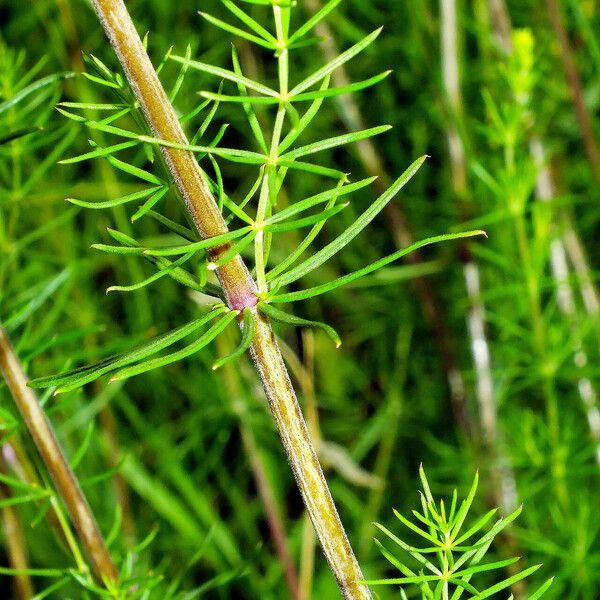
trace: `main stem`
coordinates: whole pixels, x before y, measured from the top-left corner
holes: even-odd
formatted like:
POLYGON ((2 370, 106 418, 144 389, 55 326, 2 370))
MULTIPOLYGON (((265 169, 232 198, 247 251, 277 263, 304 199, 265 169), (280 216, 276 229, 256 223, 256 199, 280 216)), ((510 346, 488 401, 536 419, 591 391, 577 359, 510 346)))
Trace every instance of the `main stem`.
MULTIPOLYGON (((364 578, 346 535, 327 485, 286 368, 269 322, 255 307, 258 301, 256 284, 239 255, 216 270, 231 309, 242 310, 248 307, 253 309, 256 323, 251 352, 262 381, 267 398, 297 483, 329 564, 334 574, 343 597, 348 600, 366 600, 371 598, 368 588, 358 583, 364 578)), ((93 0, 94 7, 117 54, 136 97, 154 134, 164 140, 181 144, 189 144, 122 0, 93 0)), ((227 228, 216 203, 206 183, 193 153, 162 146, 161 150, 200 235, 205 238, 225 233, 227 228)), ((211 258, 215 263, 229 247, 224 245, 212 250, 211 258)))
POLYGON ((82 543, 90 556, 95 573, 102 581, 117 581, 118 574, 88 503, 62 451, 51 426, 41 407, 35 394, 27 385, 27 378, 5 331, 0 324, 0 370, 28 429, 51 475, 56 487, 66 506, 82 543))

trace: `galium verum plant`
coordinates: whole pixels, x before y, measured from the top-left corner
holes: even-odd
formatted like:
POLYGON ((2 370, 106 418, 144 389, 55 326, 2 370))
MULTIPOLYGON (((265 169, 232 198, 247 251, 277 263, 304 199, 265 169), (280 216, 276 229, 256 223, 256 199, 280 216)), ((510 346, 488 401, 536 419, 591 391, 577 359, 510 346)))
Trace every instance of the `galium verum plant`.
POLYGON ((103 148, 93 144, 90 151, 62 162, 71 163, 100 158, 137 179, 140 190, 98 203, 72 198, 70 202, 93 210, 141 202, 131 220, 152 219, 165 227, 164 241, 151 245, 117 230, 108 230, 116 244, 95 244, 96 249, 120 255, 137 255, 155 266, 151 276, 134 284, 110 288, 125 292, 138 290, 166 276, 211 297, 207 310, 201 317, 123 354, 63 374, 34 380, 31 385, 69 391, 110 373, 113 379, 123 379, 178 361, 199 352, 236 320, 242 332, 237 350, 216 362, 214 369, 251 351, 298 486, 343 597, 355 599, 371 597, 344 531, 325 480, 271 327, 271 321, 320 328, 339 346, 340 336, 328 325, 298 317, 277 306, 316 297, 368 275, 424 245, 483 233, 478 231, 434 236, 384 257, 356 271, 319 285, 292 291, 288 289, 346 247, 372 221, 419 169, 426 157, 417 158, 396 181, 333 240, 319 247, 317 237, 325 225, 348 206, 341 199, 368 186, 374 178, 351 182, 345 173, 310 160, 313 155, 386 132, 389 126, 380 126, 301 145, 302 136, 313 137, 311 125, 325 99, 367 88, 384 79, 389 71, 343 87, 330 87, 330 74, 369 47, 381 32, 377 30, 297 83, 290 76, 290 54, 313 42, 311 29, 334 9, 340 0, 331 0, 318 13, 296 26, 297 10, 291 2, 264 0, 245 0, 246 4, 260 5, 273 16, 271 30, 259 23, 237 2, 222 0, 223 4, 240 23, 239 27, 205 14, 207 21, 273 53, 277 68, 277 84, 272 87, 244 76, 235 48, 230 69, 192 60, 190 46, 183 57, 168 52, 155 70, 153 66, 122 0, 94 0, 93 4, 125 72, 126 80, 95 56, 86 59, 93 72, 85 76, 116 95, 113 102, 91 104, 65 101, 60 109, 65 116, 114 137, 115 143, 103 148), (258 148, 252 150, 220 146, 227 130, 224 124, 208 142, 204 139, 221 103, 240 104, 258 148), (214 76, 216 84, 223 82, 217 93, 202 91, 203 101, 179 118, 172 106, 190 69, 214 76), (224 160, 257 169, 252 186, 242 197, 227 191, 221 167, 224 160), (318 193, 283 206, 284 186, 292 177, 313 175, 318 193), (183 224, 166 217, 157 207, 175 190, 184 203, 190 223, 183 224), (275 265, 272 256, 280 235, 294 235, 306 231, 296 249, 275 265), (179 76, 167 95, 157 75, 170 60, 180 64, 179 76), (84 116, 87 109, 106 112, 105 119, 92 120, 84 116), (193 341, 174 351, 162 352, 193 335, 193 341), (190 141, 182 127, 198 127, 190 141), (265 109, 265 118, 261 123, 255 108, 265 109))

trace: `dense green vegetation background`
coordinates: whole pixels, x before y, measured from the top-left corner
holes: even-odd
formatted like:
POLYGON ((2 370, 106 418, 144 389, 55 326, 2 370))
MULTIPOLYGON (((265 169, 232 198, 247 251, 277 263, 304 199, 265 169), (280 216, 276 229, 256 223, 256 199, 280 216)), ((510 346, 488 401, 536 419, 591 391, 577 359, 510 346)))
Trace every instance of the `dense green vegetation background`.
MULTIPOLYGON (((420 262, 391 265, 359 285, 294 306, 297 315, 332 323, 345 341, 339 350, 321 333, 280 328, 286 355, 304 406, 317 409, 323 459, 333 494, 366 576, 378 579, 396 573, 373 545, 373 520, 401 532, 391 508, 406 512, 418 506, 418 465, 423 462, 436 495, 466 490, 478 468, 482 485, 473 516, 499 505, 503 512, 524 503, 524 514, 493 550, 498 556, 525 555, 527 564, 544 563, 531 584, 557 576, 548 598, 594 599, 600 594, 599 430, 596 395, 600 344, 597 298, 600 163, 589 160, 557 36, 544 1, 508 2, 515 51, 507 54, 486 1, 458 2, 458 55, 463 104, 458 110, 444 87, 440 8, 435 1, 344 0, 327 20, 335 44, 343 50, 383 23, 386 27, 377 42, 346 67, 351 80, 365 79, 385 68, 395 69, 384 82, 352 97, 367 127, 389 122, 395 128, 372 141, 381 159, 380 179, 395 178, 421 153, 432 156, 383 216, 332 261, 306 278, 312 286, 366 264, 404 244, 407 229, 415 239, 457 230, 484 228, 489 238, 462 244, 453 242, 422 251, 420 262), (465 148, 464 173, 449 150, 448 135, 460 137, 465 148), (530 149, 540 142, 548 159, 535 166, 530 149), (489 353, 492 389, 486 389, 485 353, 489 353), (551 186, 540 190, 539 173, 551 176, 551 186), (485 337, 474 329, 484 309, 485 337), (474 271, 479 276, 480 294, 473 291, 474 271)), ((213 374, 214 358, 232 350, 237 338, 233 327, 201 354, 166 368, 108 386, 106 378, 81 390, 43 399, 105 533, 119 557, 157 528, 152 544, 136 555, 135 573, 163 575, 158 590, 191 590, 207 581, 206 598, 287 598, 282 568, 274 548, 256 482, 257 469, 263 468, 284 523, 288 543, 296 565, 308 548, 300 499, 249 358, 213 374)), ((0 114, 0 138, 32 125, 41 129, 0 146, 0 316, 33 378, 96 361, 194 318, 199 308, 195 299, 167 277, 132 294, 105 293, 107 286, 140 281, 153 271, 144 261, 91 251, 93 242, 110 243, 106 227, 132 231, 126 210, 86 211, 64 203, 66 196, 100 201, 136 191, 137 181, 100 161, 62 166, 57 161, 88 150, 89 130, 64 118, 54 108, 59 101, 111 101, 110 94, 79 75, 50 84, 0 114)), ((118 67, 89 4, 78 0, 0 1, 0 106, 33 82, 51 74, 83 70, 82 50, 118 67)), ((237 45, 245 70, 266 81, 273 76, 272 58, 200 19, 198 9, 226 18, 220 2, 133 0, 127 3, 140 32, 149 31, 149 53, 156 65, 172 44, 179 55, 190 42, 193 58, 229 68, 231 42, 237 45)), ((600 7, 595 0, 565 0, 558 2, 591 119, 587 136, 598 140, 600 96, 600 7)), ((48 503, 18 505, 32 567, 56 569, 75 566, 42 517, 48 503)), ((347 108, 329 99, 302 140, 306 143, 347 132, 347 108)), ((208 136, 227 121, 226 146, 255 150, 254 142, 238 105, 223 105, 208 136)), ((369 175, 369 148, 354 146, 348 151, 330 151, 322 161, 358 178, 369 175)), ((218 80, 190 71, 175 104, 180 111, 188 111, 198 102, 197 90, 217 90, 218 80)), ((367 189, 320 234, 326 242, 350 222, 376 193, 367 189)), ((317 550, 312 599, 336 598, 336 584, 317 550)), ((317 43, 291 54, 293 78, 326 61, 317 43)), ((223 163, 226 186, 231 192, 251 186, 251 171, 223 163)), ((299 198, 320 192, 313 177, 296 178, 288 196, 299 198)), ((0 388, 0 415, 9 431, 17 415, 5 386, 0 388)), ((137 238, 154 240, 161 229, 151 220, 135 224, 137 238)), ((297 239, 292 234, 273 250, 274 261, 292 250, 297 239)), ((83 597, 74 582, 48 597, 83 597)), ((160 76, 169 84, 176 78, 179 66, 168 62, 160 76)), ((172 218, 182 218, 175 198, 168 198, 165 210, 172 218)), ((1 597, 10 597, 11 577, 0 579, 1 597)), ((401 597, 394 588, 377 588, 381 598, 401 597)), ((37 592, 52 584, 52 577, 35 578, 37 592)), ((251 12, 264 24, 263 7, 251 12)))

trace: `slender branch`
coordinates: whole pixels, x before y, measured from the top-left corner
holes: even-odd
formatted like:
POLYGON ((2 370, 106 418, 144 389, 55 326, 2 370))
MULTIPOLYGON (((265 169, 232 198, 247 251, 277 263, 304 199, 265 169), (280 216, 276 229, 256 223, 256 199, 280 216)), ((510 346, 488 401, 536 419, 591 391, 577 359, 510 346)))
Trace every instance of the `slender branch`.
POLYGON ((58 492, 66 505, 76 530, 91 559, 94 570, 100 580, 113 581, 118 580, 118 573, 107 548, 88 503, 66 459, 53 430, 41 407, 35 394, 27 385, 27 378, 5 331, 0 324, 0 368, 15 402, 56 486, 58 492))
MULTIPOLYGON (((305 504, 310 514, 325 554, 344 598, 354 600, 371 598, 368 588, 358 583, 363 577, 340 520, 307 430, 297 399, 268 320, 254 309, 256 323, 254 339, 251 352, 262 380, 272 413, 305 504)), ((117 54, 136 97, 155 135, 167 141, 187 144, 187 139, 138 35, 122 0, 93 0, 94 7, 117 54)), ((162 152, 201 237, 209 237, 225 233, 227 229, 217 205, 209 190, 194 156, 191 152, 161 147, 162 152)), ((256 286, 239 254, 217 270, 229 307, 239 310, 257 305, 256 286)), ((229 248, 225 245, 214 249, 211 258, 215 262, 229 248)))

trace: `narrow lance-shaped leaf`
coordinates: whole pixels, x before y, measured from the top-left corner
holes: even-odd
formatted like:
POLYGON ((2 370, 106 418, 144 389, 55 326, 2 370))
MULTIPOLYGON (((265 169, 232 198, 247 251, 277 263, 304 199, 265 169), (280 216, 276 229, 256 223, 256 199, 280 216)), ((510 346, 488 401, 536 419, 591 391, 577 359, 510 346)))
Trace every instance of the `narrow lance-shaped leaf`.
POLYGON ((207 268, 210 270, 216 270, 217 268, 226 264, 251 244, 255 238, 258 232, 257 230, 252 230, 240 240, 235 243, 216 261, 208 263, 207 268))
POLYGON ((276 46, 273 43, 230 24, 208 14, 203 12, 199 12, 200 15, 210 23, 228 32, 243 38, 256 44, 269 49, 275 49, 276 46))
POLYGON ((291 98, 293 102, 307 101, 339 96, 345 94, 349 94, 375 85, 391 74, 392 70, 388 70, 364 80, 338 87, 310 92, 301 93, 291 98))
POLYGON ((293 43, 308 33, 313 27, 327 16, 331 11, 337 7, 341 0, 330 0, 323 6, 299 28, 294 33, 289 40, 289 44, 293 43))
POLYGON ((164 349, 196 331, 212 319, 228 310, 223 304, 216 307, 203 317, 182 326, 124 353, 107 358, 93 365, 77 368, 62 374, 34 379, 29 382, 31 388, 58 387, 57 391, 62 392, 70 391, 91 382, 105 374, 132 363, 146 358, 164 349))
POLYGON ((277 281, 278 284, 283 285, 293 282, 320 266, 345 246, 365 228, 412 177, 428 157, 423 156, 412 163, 408 169, 397 179, 387 191, 383 194, 347 229, 335 239, 310 258, 281 276, 277 281))
POLYGON ((178 361, 194 354, 210 343, 216 336, 224 330, 227 326, 239 313, 239 311, 228 311, 221 319, 206 332, 191 344, 180 350, 162 357, 156 358, 118 371, 110 381, 122 380, 178 361))
POLYGON ((173 255, 186 254, 190 252, 203 250, 222 245, 243 236, 251 230, 250 225, 236 230, 230 231, 226 233, 188 244, 180 245, 166 248, 148 249, 144 251, 144 254, 152 256, 169 256, 173 255))
MULTIPOLYGON (((325 223, 321 222, 314 225, 310 232, 308 234, 290 255, 280 262, 278 266, 268 273, 266 277, 267 281, 269 281, 285 271, 298 260, 316 237, 323 227, 325 223)), ((346 180, 345 174, 338 182, 338 184, 334 190, 329 190, 334 192, 326 206, 327 209, 335 205, 338 196, 334 191, 343 189, 344 184, 346 180)))
POLYGON ((337 288, 345 285, 379 269, 395 261, 409 253, 427 245, 435 243, 486 234, 481 231, 474 231, 455 234, 449 234, 431 237, 416 243, 379 260, 364 268, 327 283, 300 291, 277 295, 269 298, 270 302, 274 303, 291 302, 301 300, 323 294, 337 288))
MULTIPOLYGON (((125 286, 118 285, 109 287, 106 291, 107 294, 114 291, 127 292, 131 292, 139 290, 167 275, 172 271, 179 267, 194 256, 194 251, 181 257, 177 260, 169 265, 162 268, 145 279, 137 283, 125 286)), ((198 285, 193 288, 201 292, 202 288, 198 285)))
POLYGON ((99 157, 110 155, 122 150, 133 147, 139 144, 139 141, 130 141, 102 148, 101 148, 73 157, 61 160, 58 164, 71 164, 99 157))
POLYGON ((316 214, 296 220, 282 222, 275 224, 265 224, 264 230, 272 233, 290 231, 313 225, 327 220, 334 216, 346 208, 349 203, 347 202, 322 211, 316 214))
POLYGON ((309 327, 322 329, 334 343, 337 348, 341 347, 342 342, 340 337, 336 331, 330 326, 324 323, 315 321, 307 320, 277 309, 266 302, 260 302, 257 308, 272 320, 284 324, 300 327, 309 327))
POLYGON ((366 139, 385 132, 392 128, 388 125, 384 125, 364 130, 350 133, 323 140, 298 148, 281 156, 281 160, 286 161, 294 160, 300 157, 319 152, 332 148, 366 139))
MULTIPOLYGON (((179 74, 177 78, 169 95, 169 99, 171 103, 175 100, 181 88, 184 79, 188 69, 190 65, 182 64, 179 74)), ((186 48, 185 58, 189 60, 191 57, 191 46, 189 43, 186 48)), ((170 52, 169 55, 170 58, 170 52)))
POLYGON ((333 198, 337 198, 352 193, 369 185, 378 178, 376 177, 369 177, 350 184, 333 188, 292 204, 286 208, 280 211, 265 221, 265 225, 272 225, 284 221, 297 214, 313 207, 321 203, 327 202, 333 198))
POLYGON ((234 3, 230 0, 221 0, 224 6, 258 35, 262 37, 266 41, 267 41, 277 46, 277 39, 259 23, 251 17, 234 3))
POLYGON ((163 187, 152 195, 132 216, 130 221, 134 222, 146 214, 166 195, 169 190, 169 187, 163 187))
POLYGON ((243 312, 242 333, 242 337, 239 345, 231 354, 218 360, 213 364, 212 369, 215 370, 235 360, 243 355, 250 347, 253 341, 254 331, 254 316, 250 308, 245 308, 243 312))
MULTIPOLYGON (((253 106, 247 102, 243 102, 243 108, 254 136, 257 141, 262 152, 266 155, 269 153, 268 147, 261 127, 255 114, 253 106)), ((242 76, 241 68, 235 47, 232 47, 232 62, 235 73, 242 76)), ((246 96, 247 93, 246 88, 243 84, 238 83, 238 88, 240 96, 246 96)))
MULTIPOLYGON (((325 98, 320 96, 315 99, 308 109, 281 142, 278 149, 278 153, 281 155, 293 144, 314 118, 319 111, 324 99, 325 98)), ((328 89, 330 81, 330 77, 328 74, 324 79, 317 93, 326 91, 328 89)))
POLYGON ((161 187, 152 187, 111 200, 98 202, 85 201, 72 198, 65 199, 71 203, 86 208, 97 209, 101 209, 115 207, 147 197, 162 189, 161 187))
POLYGON ((495 585, 490 587, 478 594, 477 600, 484 599, 492 596, 498 592, 507 588, 531 575, 541 567, 541 563, 518 573, 495 585))
POLYGON ((371 44, 377 38, 383 28, 379 28, 364 38, 359 42, 308 77, 290 91, 289 95, 294 96, 304 91, 347 62, 371 44))
POLYGON ((197 61, 193 60, 189 60, 184 57, 173 55, 170 59, 184 64, 188 64, 191 68, 211 74, 243 85, 247 88, 252 89, 257 92, 269 96, 279 96, 276 91, 246 77, 238 75, 232 71, 197 61))

